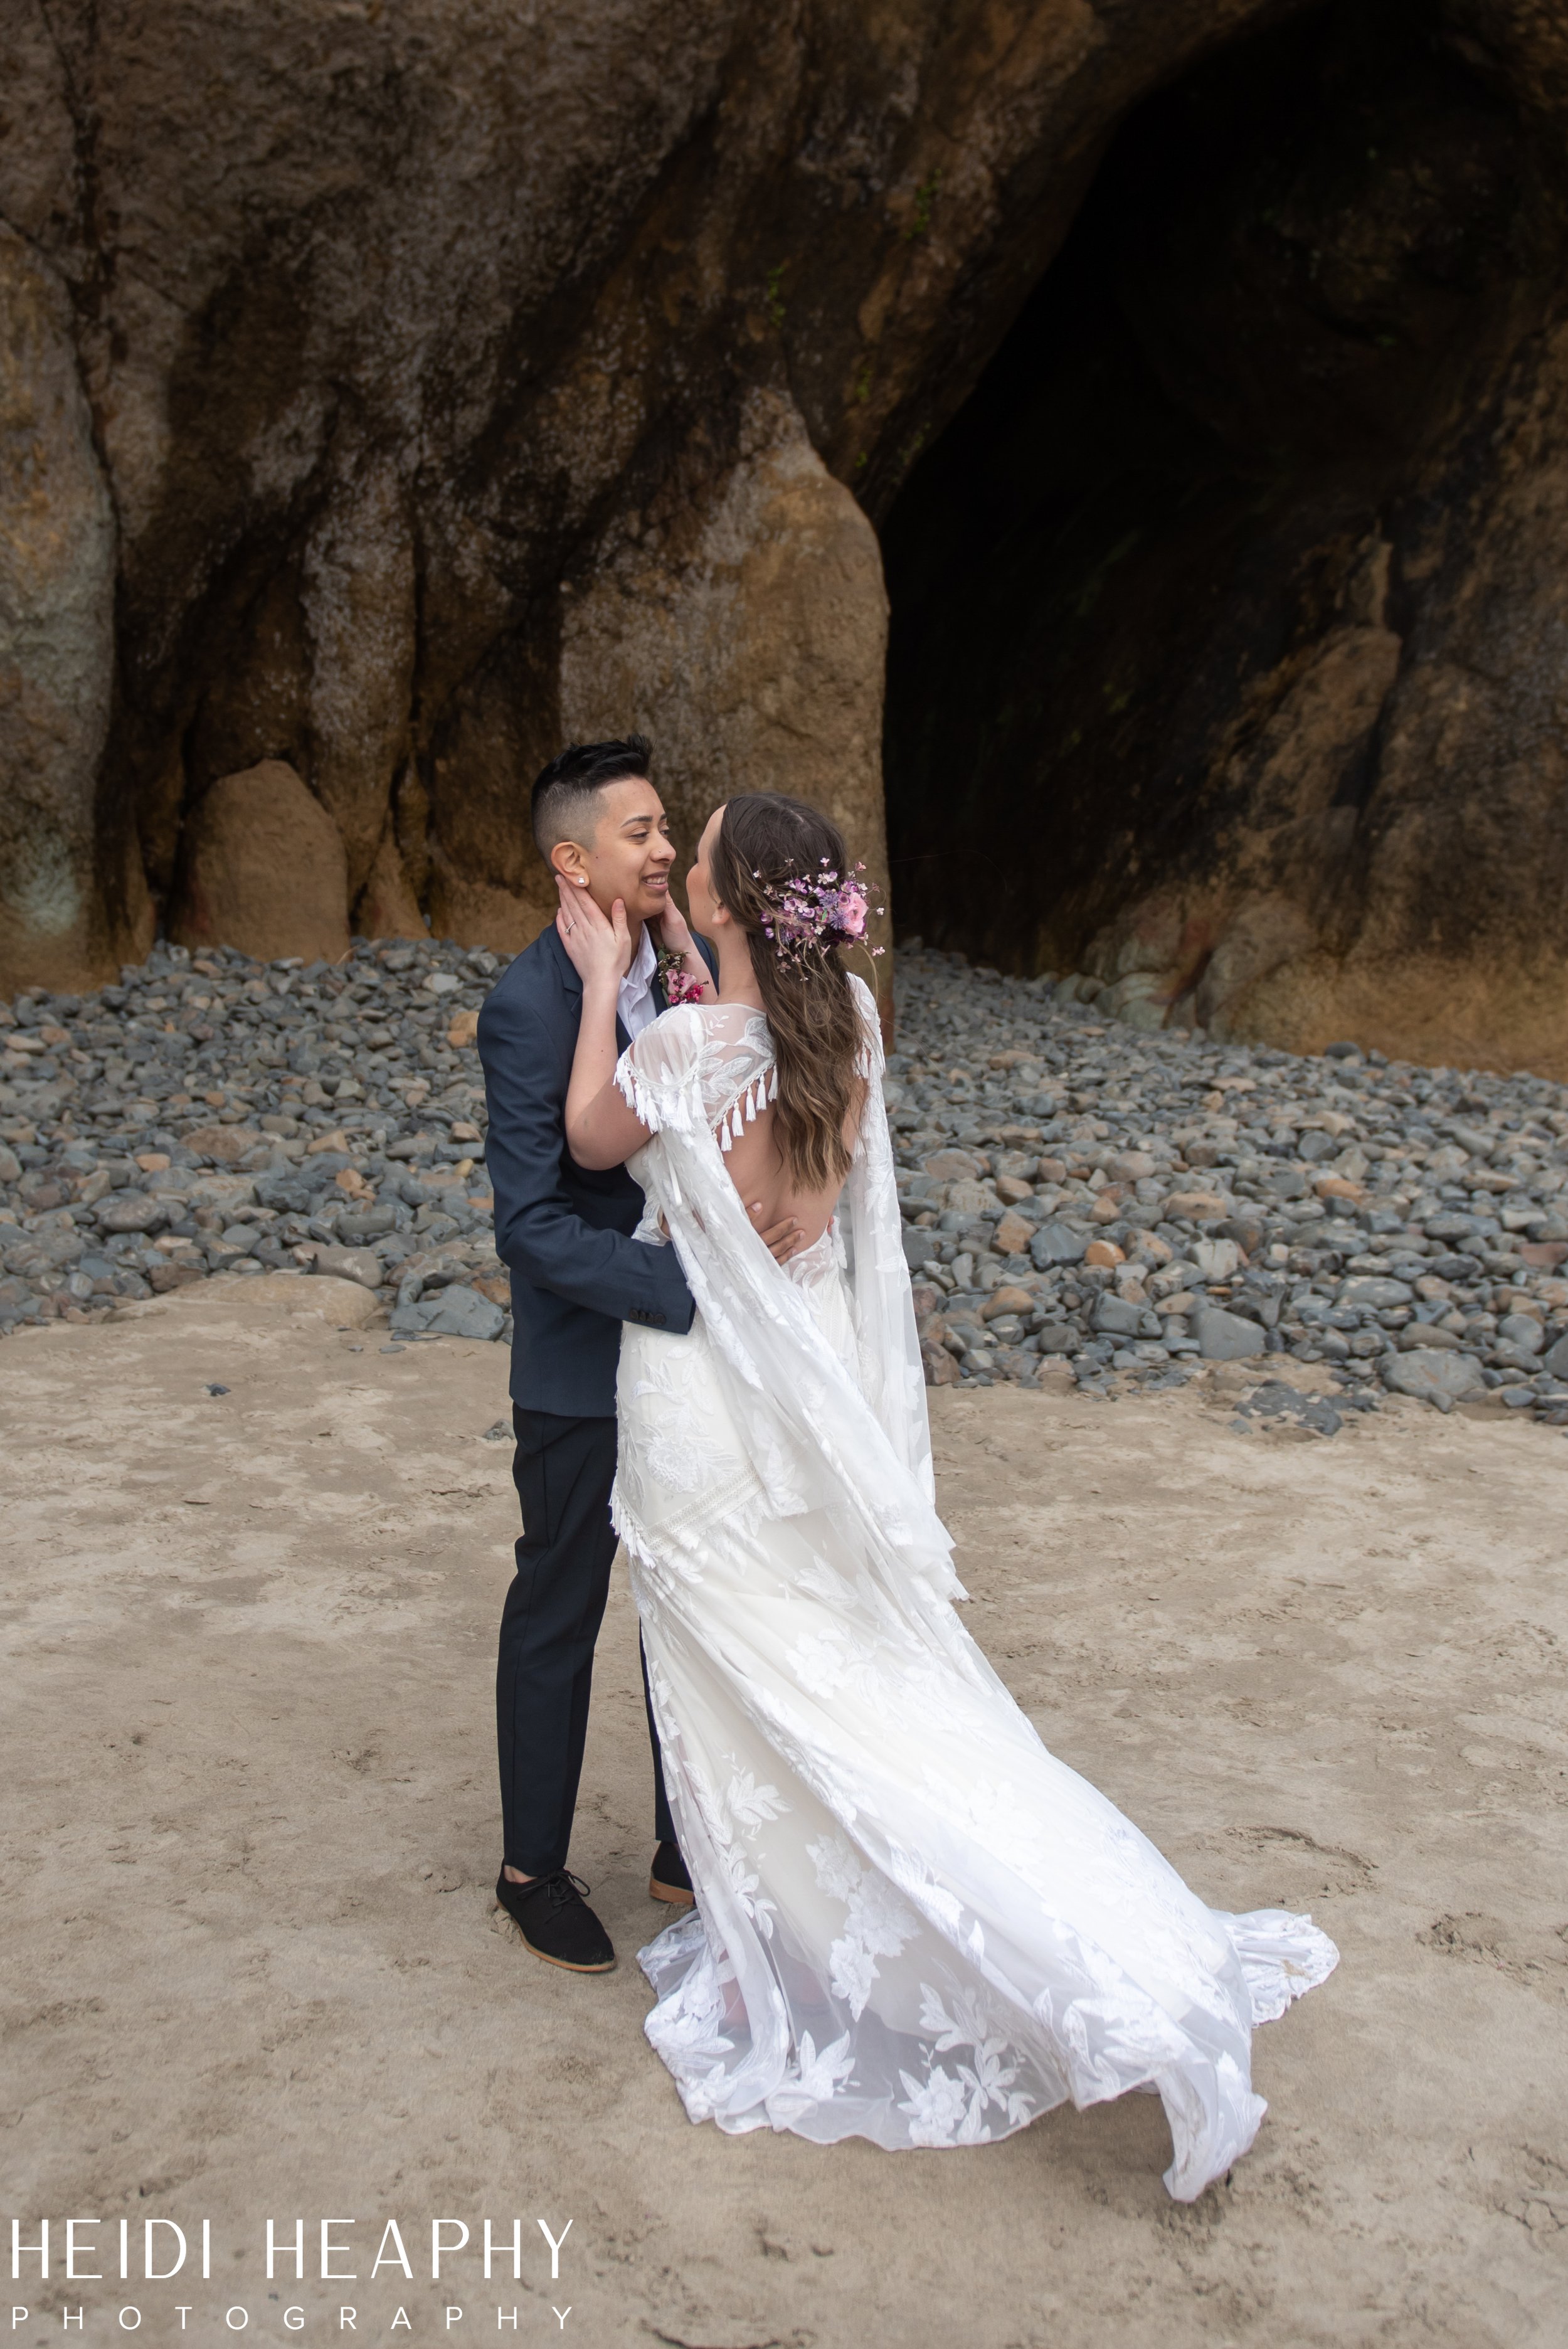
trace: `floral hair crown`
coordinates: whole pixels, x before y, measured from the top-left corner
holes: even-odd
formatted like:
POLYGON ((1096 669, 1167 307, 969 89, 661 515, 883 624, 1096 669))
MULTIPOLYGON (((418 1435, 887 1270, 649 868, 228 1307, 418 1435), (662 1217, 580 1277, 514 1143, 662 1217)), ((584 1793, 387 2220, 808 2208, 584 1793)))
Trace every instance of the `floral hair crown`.
MULTIPOLYGON (((770 882, 753 870, 771 913, 760 925, 780 959, 804 971, 808 955, 835 946, 864 943, 869 906, 868 885, 859 877, 867 868, 861 863, 841 875, 823 857, 817 873, 770 882)), ((872 956, 882 954, 881 946, 869 947, 872 956)), ((879 905, 875 910, 880 916, 886 910, 879 905)))

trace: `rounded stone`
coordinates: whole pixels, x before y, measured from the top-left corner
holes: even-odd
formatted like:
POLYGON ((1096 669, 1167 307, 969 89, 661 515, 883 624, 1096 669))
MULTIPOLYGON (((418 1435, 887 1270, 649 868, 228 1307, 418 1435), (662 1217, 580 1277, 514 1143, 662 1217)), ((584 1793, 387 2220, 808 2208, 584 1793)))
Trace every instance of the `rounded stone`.
POLYGON ((1437 1403, 1440 1408, 1456 1401, 1484 1392, 1486 1383, 1480 1365, 1472 1356, 1454 1350, 1429 1348, 1387 1356, 1380 1365, 1385 1384, 1397 1392, 1437 1403))
POLYGON ((1040 1226, 1032 1237, 1029 1252, 1036 1266, 1042 1269, 1053 1265, 1079 1263, 1084 1259, 1088 1244, 1085 1237, 1059 1219, 1052 1219, 1040 1226))
POLYGON ((1499 1323, 1498 1340, 1524 1354, 1532 1356, 1541 1353, 1544 1346, 1544 1330, 1541 1321, 1530 1314, 1515 1312, 1508 1315, 1499 1323))
POLYGON ((170 936, 190 947, 228 946, 263 961, 292 957, 336 963, 348 953, 346 857, 338 828, 294 769, 281 760, 267 760, 214 782, 186 822, 183 863, 170 921, 170 936))
POLYGON ((1211 1361, 1230 1361, 1246 1359, 1265 1352, 1265 1334, 1259 1325, 1218 1307, 1199 1309, 1191 1319, 1202 1358, 1211 1361))
POLYGON ((111 1233, 148 1233, 160 1229, 168 1218, 165 1204, 140 1192, 128 1191, 108 1195, 97 1209, 100 1229, 111 1233))
POLYGON ((1415 1292, 1407 1282, 1379 1276, 1367 1276, 1346 1279, 1341 1283, 1336 1294, 1336 1303, 1343 1306, 1380 1309, 1413 1303, 1415 1292))

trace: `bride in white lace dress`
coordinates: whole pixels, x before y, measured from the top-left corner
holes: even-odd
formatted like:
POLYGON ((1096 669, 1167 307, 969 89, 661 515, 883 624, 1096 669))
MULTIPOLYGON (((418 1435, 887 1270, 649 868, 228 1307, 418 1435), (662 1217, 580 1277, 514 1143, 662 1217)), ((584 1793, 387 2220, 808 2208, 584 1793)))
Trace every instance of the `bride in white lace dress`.
POLYGON ((1332 1971, 1335 1947, 1305 1916, 1212 1910, 1108 1799, 1049 1753, 960 1621, 949 1537, 935 1512, 925 1402, 880 1081, 882 1050, 872 994, 840 961, 864 914, 834 828, 801 803, 758 793, 731 801, 708 822, 689 885, 693 924, 718 947, 719 988, 693 952, 673 990, 691 999, 658 1018, 615 1063, 615 988, 630 942, 588 905, 562 905, 562 938, 584 979, 583 1024, 566 1116, 569 1146, 590 1167, 628 1162, 648 1201, 642 1236, 675 1244, 698 1309, 689 1337, 626 1326, 620 1357, 615 1521, 631 1561, 671 1805, 698 1904, 640 1953, 658 1997, 645 2025, 692 2117, 736 2132, 769 2126, 827 2142, 857 2133, 887 2148, 971 2145, 1003 2137, 1069 2096, 1079 2108, 1140 2088, 1161 2095, 1172 2137, 1169 2191, 1190 2200, 1249 2147, 1265 2108, 1250 2085, 1251 2032, 1332 1971), (798 1216, 805 1245, 781 1268, 748 1220, 742 1196, 798 1216))

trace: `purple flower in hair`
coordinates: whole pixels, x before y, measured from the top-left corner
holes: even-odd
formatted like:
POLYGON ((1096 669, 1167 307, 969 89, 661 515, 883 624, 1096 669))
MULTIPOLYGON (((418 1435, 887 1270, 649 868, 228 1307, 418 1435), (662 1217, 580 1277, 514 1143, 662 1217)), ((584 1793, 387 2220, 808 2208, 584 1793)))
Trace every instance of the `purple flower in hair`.
MULTIPOLYGON (((869 911, 868 888, 859 876, 866 871, 862 862, 842 876, 822 858, 818 873, 760 885, 772 907, 772 917, 761 926, 780 957, 804 971, 808 955, 836 946, 864 942, 869 911)), ((882 947, 872 947, 872 954, 881 954, 882 947)))

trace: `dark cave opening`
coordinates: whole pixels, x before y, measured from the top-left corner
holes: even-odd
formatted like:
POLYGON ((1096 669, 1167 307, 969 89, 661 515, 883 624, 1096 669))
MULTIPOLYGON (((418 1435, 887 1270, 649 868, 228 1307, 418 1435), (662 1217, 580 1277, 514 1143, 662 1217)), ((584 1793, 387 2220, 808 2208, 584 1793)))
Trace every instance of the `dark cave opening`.
MULTIPOLYGON (((1495 76, 1418 0, 1355 0, 1238 41, 1142 104, 1120 127, 1067 241, 966 401, 904 481, 882 533, 892 612, 885 743, 891 869, 899 930, 1016 971, 1076 969, 1119 908, 1223 854, 1228 829, 1246 820, 1231 781, 1305 647, 1369 600, 1399 630, 1416 586, 1398 543, 1429 486, 1432 450, 1455 446, 1489 357, 1518 335, 1532 258, 1521 122, 1495 76)), ((1364 751, 1338 776, 1335 796, 1349 807, 1366 789, 1364 751)))

